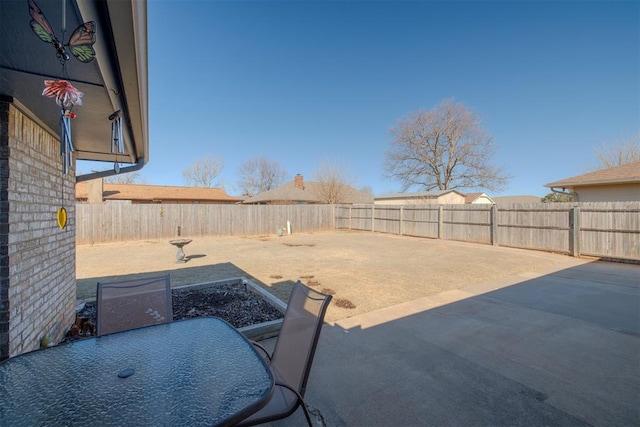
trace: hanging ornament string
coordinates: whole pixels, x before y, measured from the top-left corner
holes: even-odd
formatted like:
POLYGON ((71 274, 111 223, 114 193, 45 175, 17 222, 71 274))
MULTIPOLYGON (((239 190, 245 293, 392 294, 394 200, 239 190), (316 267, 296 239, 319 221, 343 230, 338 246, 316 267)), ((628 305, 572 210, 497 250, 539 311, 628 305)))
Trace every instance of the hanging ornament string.
POLYGON ((62 29, 61 27, 62 34, 62 38, 64 41, 64 37, 66 30, 66 0, 62 0, 62 29))

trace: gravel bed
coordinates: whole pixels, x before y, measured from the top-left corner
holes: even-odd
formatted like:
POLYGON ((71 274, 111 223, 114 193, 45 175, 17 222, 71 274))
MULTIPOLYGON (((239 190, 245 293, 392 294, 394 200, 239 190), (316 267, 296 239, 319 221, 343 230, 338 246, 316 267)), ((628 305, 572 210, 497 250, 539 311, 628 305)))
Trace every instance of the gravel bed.
POLYGON ((178 320, 196 317, 213 316, 221 318, 238 328, 283 318, 283 314, 260 296, 238 285, 228 284, 200 290, 174 290, 172 298, 173 302, 173 319, 178 320))

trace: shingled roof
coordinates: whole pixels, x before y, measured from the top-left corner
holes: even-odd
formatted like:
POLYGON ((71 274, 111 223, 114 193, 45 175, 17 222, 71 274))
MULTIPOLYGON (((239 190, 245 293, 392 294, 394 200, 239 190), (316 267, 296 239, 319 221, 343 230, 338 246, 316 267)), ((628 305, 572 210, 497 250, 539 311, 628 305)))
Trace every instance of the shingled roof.
MULTIPOLYGON (((222 188, 208 188, 192 187, 170 186, 147 185, 135 184, 113 184, 103 183, 103 200, 129 200, 133 202, 144 203, 157 203, 161 202, 168 203, 237 203, 243 200, 240 198, 228 195, 222 188)), ((76 200, 86 200, 88 196, 88 187, 87 182, 80 182, 76 184, 76 200)))
MULTIPOLYGON (((302 175, 297 175, 294 180, 280 186, 271 190, 262 192, 245 200, 243 203, 248 204, 283 203, 322 203, 320 195, 322 192, 320 188, 321 183, 304 181, 302 175)), ((373 203, 373 196, 368 193, 343 184, 341 192, 342 203, 351 204, 369 204, 373 203)))
POLYGON ((572 189, 576 187, 585 186, 621 184, 629 184, 640 183, 640 162, 634 162, 620 166, 600 170, 545 184, 546 187, 553 188, 559 188, 572 189))
POLYGON ((436 199, 444 195, 451 193, 455 193, 464 198, 466 195, 457 190, 453 189, 448 189, 450 190, 432 191, 403 193, 389 193, 376 196, 375 200, 390 200, 399 199, 403 200, 408 199, 436 199))

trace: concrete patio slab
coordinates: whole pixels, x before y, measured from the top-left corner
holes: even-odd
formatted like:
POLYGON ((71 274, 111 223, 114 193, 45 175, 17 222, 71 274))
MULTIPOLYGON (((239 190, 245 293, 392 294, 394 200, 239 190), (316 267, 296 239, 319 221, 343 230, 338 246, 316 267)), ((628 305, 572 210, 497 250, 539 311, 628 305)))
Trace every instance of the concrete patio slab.
MULTIPOLYGON (((326 426, 406 426, 423 425, 466 426, 520 426, 543 425, 579 426, 640 426, 640 266, 568 258, 565 265, 500 279, 416 300, 326 324, 323 330, 310 378, 306 398, 310 405, 318 410, 326 426)), ((276 427, 305 425, 300 409, 291 418, 272 423, 276 427)))

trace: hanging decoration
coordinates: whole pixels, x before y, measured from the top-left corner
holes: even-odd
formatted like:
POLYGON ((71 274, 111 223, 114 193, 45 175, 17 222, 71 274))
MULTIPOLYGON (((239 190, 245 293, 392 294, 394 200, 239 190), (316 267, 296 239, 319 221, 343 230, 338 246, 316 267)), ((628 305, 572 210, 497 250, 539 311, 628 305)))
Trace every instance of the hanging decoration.
POLYGON ((63 164, 63 173, 67 174, 69 166, 72 164, 72 157, 73 147, 71 135, 71 126, 70 119, 75 118, 75 114, 71 111, 74 106, 81 106, 83 93, 78 90, 66 80, 45 80, 45 88, 42 95, 51 98, 55 98, 56 102, 61 108, 60 125, 61 129, 60 136, 60 148, 63 164))
POLYGON ((62 207, 57 210, 57 223, 60 229, 64 229, 66 227, 67 223, 67 213, 66 208, 62 207))
MULTIPOLYGON (((36 36, 46 43, 50 43, 55 49, 57 57, 63 65, 70 59, 67 49, 68 47, 72 55, 79 61, 85 63, 91 62, 95 57, 95 53, 93 46, 96 40, 95 34, 96 26, 95 21, 86 22, 76 28, 71 35, 68 42, 64 44, 57 38, 49 22, 41 10, 33 0, 28 0, 31 19, 30 23, 31 27, 36 36)), ((62 32, 64 37, 66 22, 65 0, 63 0, 63 25, 62 32)))
MULTIPOLYGON (((75 118, 75 114, 72 110, 74 106, 81 106, 83 94, 68 81, 69 77, 67 73, 66 65, 70 58, 68 51, 79 61, 83 63, 88 63, 94 60, 96 54, 93 46, 96 40, 96 25, 94 21, 84 22, 73 31, 66 44, 63 44, 66 30, 66 0, 62 0, 62 39, 58 39, 50 23, 34 0, 28 0, 31 29, 40 40, 53 46, 57 57, 62 66, 61 74, 62 80, 44 80, 45 87, 41 95, 54 99, 60 108, 60 149, 63 173, 62 180, 62 197, 64 201, 64 178, 73 162, 73 148, 71 129, 71 119, 75 118)), ((67 224, 67 210, 61 206, 57 211, 56 217, 59 228, 64 229, 67 224)))
POLYGON ((114 163, 114 170, 116 174, 120 172, 120 167, 117 156, 119 154, 124 154, 124 145, 122 127, 122 122, 121 111, 117 110, 108 117, 112 121, 111 132, 112 136, 111 145, 111 153, 116 154, 116 159, 114 163))

